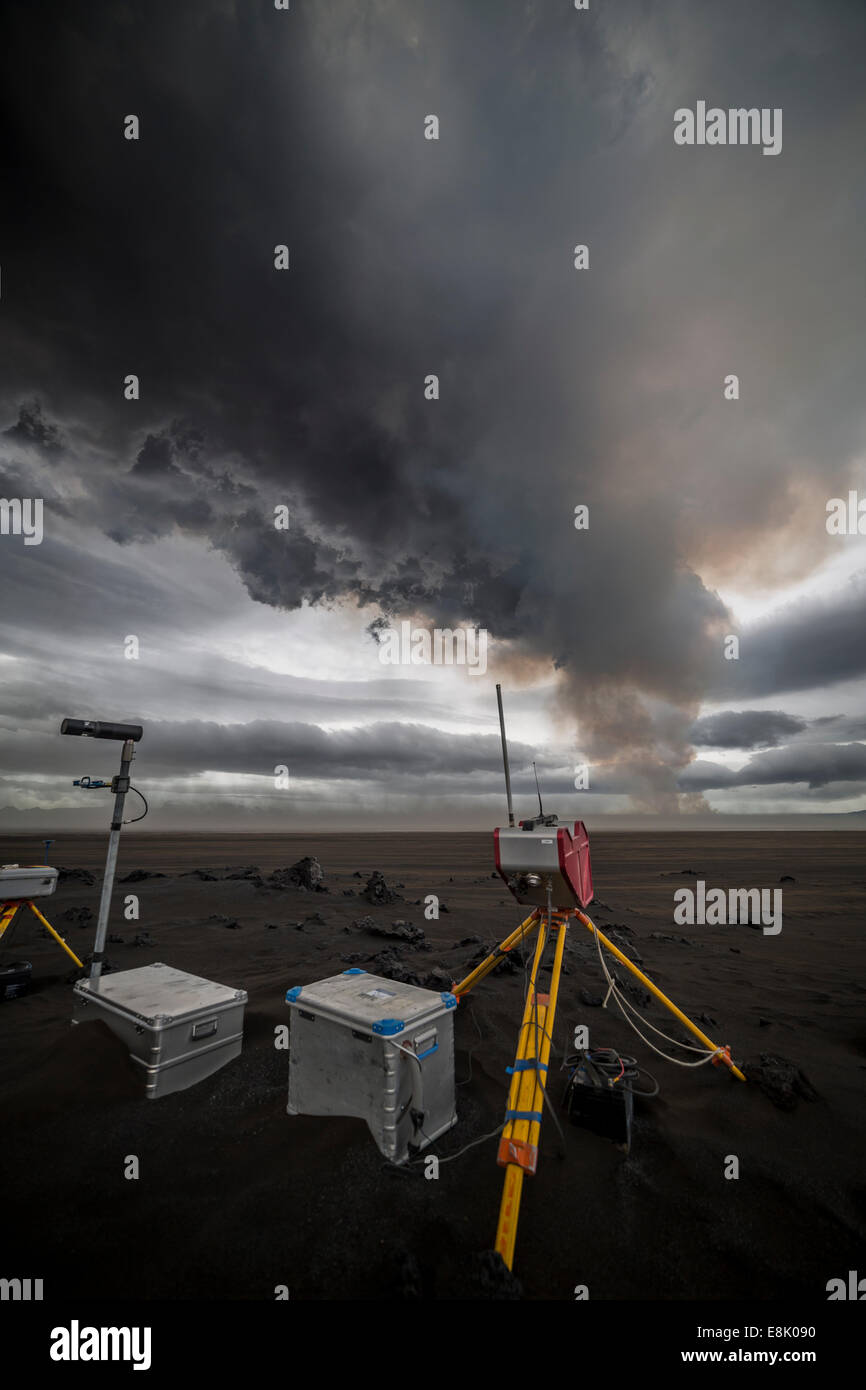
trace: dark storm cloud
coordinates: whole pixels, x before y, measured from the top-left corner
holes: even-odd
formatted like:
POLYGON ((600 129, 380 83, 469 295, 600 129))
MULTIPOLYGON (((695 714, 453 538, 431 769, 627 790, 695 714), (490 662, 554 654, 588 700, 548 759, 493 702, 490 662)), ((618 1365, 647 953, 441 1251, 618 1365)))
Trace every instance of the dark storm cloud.
POLYGON ((35 401, 22 403, 19 408, 18 419, 3 432, 2 436, 16 444, 29 445, 41 451, 49 458, 56 458, 62 451, 63 445, 60 432, 57 427, 46 420, 40 402, 35 401))
POLYGON ((775 746, 807 728, 807 720, 778 711, 746 710, 742 711, 725 711, 701 718, 694 723, 689 731, 690 742, 697 747, 708 747, 738 749, 775 746))
POLYGON ((828 741, 849 740, 866 741, 866 716, 847 716, 837 715, 818 718, 812 721, 810 725, 810 734, 814 737, 822 734, 828 741))
POLYGON ((740 636, 739 660, 718 659, 710 686, 717 699, 732 695, 762 696, 827 686, 866 675, 866 576, 861 575, 856 583, 851 583, 839 593, 811 601, 803 601, 772 614, 767 620, 745 629, 740 636))
MULTIPOLYGON (((413 779, 426 785, 429 779, 486 774, 501 781, 501 746, 497 735, 457 735, 426 726, 404 723, 374 723, 361 728, 327 731, 313 724, 255 720, 245 724, 223 725, 211 721, 151 722, 136 752, 137 763, 148 778, 168 778, 212 772, 247 774, 265 779, 272 788, 276 767, 288 765, 291 778, 321 780, 374 780, 413 779)), ((5 771, 45 773, 59 765, 58 743, 39 733, 26 732, 13 739, 0 730, 3 766, 5 771)), ((63 765, 114 763, 113 751, 88 741, 68 739, 61 744, 63 765)), ((534 753, 527 747, 516 743, 510 747, 516 770, 527 769, 534 753)))
POLYGON ((12 443, 40 451, 67 442, 62 467, 81 484, 58 503, 122 544, 182 532, 224 553, 256 601, 283 608, 348 600, 446 622, 475 621, 513 642, 516 658, 560 669, 562 714, 580 722, 588 756, 621 766, 635 794, 647 801, 674 797, 699 699, 802 689, 864 670, 852 647, 854 608, 810 651, 802 618, 717 669, 726 608, 695 571, 700 557, 768 556, 789 546, 795 490, 818 499, 810 562, 826 541, 821 497, 840 492, 862 438, 859 185, 864 12, 845 4, 773 2, 762 6, 625 3, 579 15, 571 7, 333 0, 277 13, 269 5, 10 6, 4 41, 14 163, 6 180, 3 371, 12 443), (672 143, 673 109, 699 98, 785 108, 785 150, 773 160, 754 150, 679 150, 672 143), (743 376, 743 406, 722 402, 722 377, 733 369, 743 376), (589 242, 591 271, 572 271, 571 247, 589 242), (672 707, 661 742, 647 700, 672 707), (123 378, 140 375, 142 400, 123 401, 123 378), (141 141, 122 139, 123 116, 140 116, 141 141), (423 378, 438 372, 442 400, 424 401, 423 378), (290 505, 291 532, 273 530, 276 504, 290 505), (427 113, 441 116, 441 140, 422 140, 427 113), (275 244, 290 246, 291 271, 273 270, 275 244), (590 530, 574 531, 573 507, 590 505, 590 530), (17 414, 37 391, 45 418, 17 414))
POLYGON ((683 771, 679 780, 685 790, 703 791, 719 788, 805 783, 811 788, 819 788, 832 783, 866 783, 866 744, 855 743, 842 745, 802 744, 793 747, 777 749, 755 755, 740 769, 735 771, 706 761, 696 761, 683 771))

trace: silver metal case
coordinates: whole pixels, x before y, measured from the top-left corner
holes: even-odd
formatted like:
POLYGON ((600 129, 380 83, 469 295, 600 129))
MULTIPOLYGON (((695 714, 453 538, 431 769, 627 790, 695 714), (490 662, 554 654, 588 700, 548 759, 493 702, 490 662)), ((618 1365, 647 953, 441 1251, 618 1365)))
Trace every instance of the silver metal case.
POLYGON ((286 998, 291 1008, 288 1114, 355 1116, 365 1120, 382 1154, 395 1165, 406 1162, 411 1147, 421 1150, 455 1124, 453 1026, 454 996, 399 983, 355 969, 287 992, 286 998))
POLYGON ((54 893, 56 888, 58 872, 56 868, 45 866, 20 866, 16 864, 0 865, 0 902, 26 901, 36 898, 48 896, 54 893))
POLYGON ((74 985, 73 1024, 100 1018, 127 1046, 133 1062, 145 1072, 145 1094, 152 1100, 187 1088, 217 1071, 241 1053, 247 993, 183 972, 159 962, 144 967, 103 975, 97 980, 84 979, 74 985))

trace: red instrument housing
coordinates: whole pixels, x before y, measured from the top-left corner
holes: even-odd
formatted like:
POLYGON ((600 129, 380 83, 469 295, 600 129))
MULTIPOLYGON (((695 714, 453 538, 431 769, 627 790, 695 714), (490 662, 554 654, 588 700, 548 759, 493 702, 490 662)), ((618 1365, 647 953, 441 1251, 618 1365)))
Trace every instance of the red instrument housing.
POLYGON ((570 910, 575 907, 586 908, 594 898, 588 833, 583 821, 575 821, 571 827, 563 825, 535 825, 530 829, 498 828, 494 831, 495 868, 519 903, 543 906, 547 904, 547 879, 553 883, 553 906, 560 910, 570 910), (530 883, 530 876, 539 879, 539 883, 530 883))

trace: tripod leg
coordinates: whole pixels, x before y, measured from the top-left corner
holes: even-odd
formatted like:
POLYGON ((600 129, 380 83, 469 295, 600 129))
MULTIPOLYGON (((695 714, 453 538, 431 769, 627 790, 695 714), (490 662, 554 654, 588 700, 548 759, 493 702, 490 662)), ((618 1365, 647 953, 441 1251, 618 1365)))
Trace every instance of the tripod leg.
MULTIPOLYGON (((605 948, 615 956, 668 1010, 672 1012, 687 1029, 711 1051, 719 1051, 716 1045, 673 1004, 644 973, 639 970, 629 958, 604 936, 591 920, 582 912, 576 909, 575 914, 597 938, 605 948)), ((719 1057, 738 1079, 745 1082, 746 1078, 740 1069, 731 1061, 729 1053, 722 1049, 719 1057)))
POLYGON ((20 902, 13 902, 0 905, 0 939, 11 926, 20 906, 20 902))
POLYGON ((79 968, 83 968, 83 963, 68 946, 59 935, 47 920, 31 901, 27 904, 36 917, 55 939, 61 947, 71 958, 79 968))
POLYGON ((490 973, 508 951, 512 949, 532 933, 540 918, 537 909, 462 981, 454 986, 453 992, 459 999, 490 973))
POLYGON ((560 918, 549 995, 537 993, 538 975, 548 931, 547 922, 541 921, 530 988, 527 996, 509 1095, 506 1123, 500 1143, 498 1161, 505 1171, 495 1247, 508 1268, 512 1268, 524 1173, 535 1174, 547 1073, 563 958, 567 921, 560 918))

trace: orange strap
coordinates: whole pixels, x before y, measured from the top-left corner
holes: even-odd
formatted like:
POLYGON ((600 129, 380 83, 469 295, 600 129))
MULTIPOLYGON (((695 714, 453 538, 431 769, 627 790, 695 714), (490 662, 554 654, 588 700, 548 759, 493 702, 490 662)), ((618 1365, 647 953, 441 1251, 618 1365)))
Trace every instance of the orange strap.
POLYGON ((534 1175, 537 1167, 538 1151, 537 1146, 529 1144, 527 1141, 503 1136, 500 1141, 497 1162, 500 1166, 516 1165, 529 1174, 534 1175))

